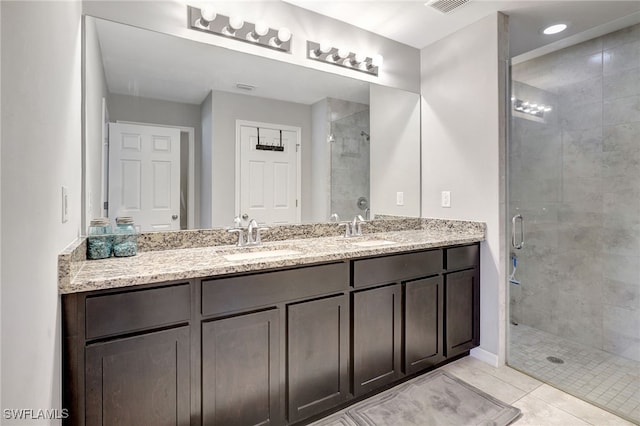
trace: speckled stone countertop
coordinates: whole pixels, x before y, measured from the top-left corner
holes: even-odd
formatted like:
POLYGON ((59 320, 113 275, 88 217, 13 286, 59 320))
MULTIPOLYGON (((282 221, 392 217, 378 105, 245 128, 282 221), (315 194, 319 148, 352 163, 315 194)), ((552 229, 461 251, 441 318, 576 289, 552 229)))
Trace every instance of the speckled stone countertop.
MULTIPOLYGON (((59 293, 64 294, 169 281, 295 266, 324 262, 439 247, 483 241, 485 237, 485 227, 482 223, 443 221, 437 225, 424 220, 418 229, 369 233, 359 237, 347 238, 335 236, 294 239, 266 242, 260 246, 238 247, 227 245, 146 251, 132 257, 73 262, 70 270, 60 271, 59 293), (258 256, 277 250, 280 255, 247 259, 231 260, 225 256, 259 252, 258 256)), ((82 242, 70 248, 60 257, 77 258, 78 246, 82 251, 82 242)))

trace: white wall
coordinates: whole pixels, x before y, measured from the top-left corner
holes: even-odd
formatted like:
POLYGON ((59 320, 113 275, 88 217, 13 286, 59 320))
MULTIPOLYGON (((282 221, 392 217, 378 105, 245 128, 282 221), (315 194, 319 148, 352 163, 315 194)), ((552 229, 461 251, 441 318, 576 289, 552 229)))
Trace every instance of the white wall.
POLYGON ((213 91, 213 122, 212 181, 203 180, 203 188, 208 182, 212 182, 214 203, 212 208, 213 226, 228 226, 233 224, 233 219, 236 214, 235 209, 235 166, 236 144, 236 119, 299 127, 302 129, 301 138, 302 198, 301 203, 303 221, 310 221, 311 213, 311 122, 311 106, 289 102, 219 91, 213 91))
POLYGON ((379 214, 420 217, 420 96, 406 91, 375 85, 370 86, 370 192, 372 215, 379 214), (403 192, 404 205, 397 205, 397 192, 403 192))
POLYGON ((103 216, 102 199, 103 161, 103 138, 102 131, 103 127, 102 104, 103 97, 108 100, 108 89, 103 67, 101 50, 96 29, 95 21, 88 18, 85 22, 85 89, 86 93, 84 109, 85 133, 85 147, 86 153, 85 158, 90 162, 85 165, 85 215, 87 222, 94 218, 103 216))
POLYGON ((506 32, 506 16, 498 14, 487 17, 421 50, 422 98, 422 216, 427 217, 484 221, 487 225, 486 241, 481 245, 481 348, 486 356, 496 363, 504 362, 505 326, 505 281, 504 231, 501 220, 504 209, 504 171, 505 131, 504 112, 501 108, 505 87, 505 75, 508 46, 504 36, 506 32), (451 208, 440 208, 441 191, 451 191, 451 208))
MULTIPOLYGON (((1 331, 2 351, 2 408, 61 408, 61 331, 59 295, 57 289, 57 254, 79 235, 81 208, 81 4, 77 2, 18 2, 2 1, 1 94, 2 130, 1 161, 1 280, 2 284, 1 331), (67 223, 61 224, 61 185, 69 187, 70 217, 67 223)), ((60 422, 37 421, 38 425, 60 422)), ((12 425, 24 423, 8 421, 12 425)))
POLYGON ((314 222, 322 222, 327 221, 330 214, 330 204, 331 184, 330 180, 331 170, 330 158, 331 148, 327 140, 330 126, 329 117, 329 108, 327 99, 326 98, 311 105, 312 123, 312 131, 310 152, 312 160, 311 165, 310 187, 312 188, 311 194, 311 215, 310 220, 314 222))
POLYGON ((200 163, 201 170, 200 195, 200 224, 202 228, 212 228, 212 204, 213 188, 212 186, 213 166, 213 91, 212 90, 201 104, 201 115, 202 143, 200 149, 201 154, 200 163))
POLYGON ((222 37, 208 34, 187 28, 187 3, 182 0, 139 2, 122 1, 85 1, 82 10, 86 14, 182 37, 300 65, 375 83, 411 91, 417 93, 420 87, 419 62, 419 50, 342 22, 280 1, 233 1, 207 2, 215 4, 218 12, 227 16, 238 13, 248 22, 255 22, 263 18, 272 28, 288 27, 292 32, 293 38, 291 55, 222 37), (317 41, 332 40, 338 46, 350 46, 353 50, 380 53, 385 57, 378 77, 306 59, 306 40, 317 41))

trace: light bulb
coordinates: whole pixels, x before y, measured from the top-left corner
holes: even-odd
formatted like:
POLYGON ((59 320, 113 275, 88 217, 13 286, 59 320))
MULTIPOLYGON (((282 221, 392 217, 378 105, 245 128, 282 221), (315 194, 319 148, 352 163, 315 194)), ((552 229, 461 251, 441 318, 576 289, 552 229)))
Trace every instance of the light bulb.
POLYGON ((255 25, 255 33, 260 36, 264 36, 268 33, 269 29, 269 26, 263 21, 258 21, 255 25))
POLYGON ((278 39, 279 39, 281 43, 285 43, 290 40, 292 35, 290 30, 284 27, 278 31, 278 39))
POLYGON ((366 54, 360 53, 356 53, 354 59, 357 64, 363 63, 367 58, 366 54))
POLYGON ((380 67, 383 63, 384 61, 384 57, 380 54, 374 54, 372 58, 372 65, 376 67, 380 67))
POLYGON ((557 25, 552 25, 544 29, 543 32, 546 35, 550 35, 559 33, 563 31, 567 28, 567 24, 555 24, 557 25))
POLYGON ((229 19, 229 25, 232 29, 237 30, 241 29, 243 27, 244 23, 243 19, 237 16, 231 16, 229 19))
POLYGON ((322 53, 328 53, 332 50, 332 46, 331 42, 324 40, 326 41, 321 42, 319 46, 319 51, 322 53))
POLYGON ((339 59, 344 59, 348 57, 350 53, 351 52, 347 49, 342 48, 338 50, 337 55, 339 59))
POLYGON ((210 6, 206 6, 201 9, 201 15, 203 20, 208 22, 212 22, 216 18, 217 14, 216 15, 215 9, 210 6))

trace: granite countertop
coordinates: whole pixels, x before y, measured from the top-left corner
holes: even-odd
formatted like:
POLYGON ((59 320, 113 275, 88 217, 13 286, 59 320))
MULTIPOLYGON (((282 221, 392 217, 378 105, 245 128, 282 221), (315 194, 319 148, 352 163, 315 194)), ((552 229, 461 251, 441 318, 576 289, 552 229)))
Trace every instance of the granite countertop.
POLYGON ((259 246, 239 247, 227 245, 143 252, 133 257, 83 261, 79 265, 78 271, 68 280, 59 284, 59 293, 64 294, 194 278, 287 267, 354 258, 470 243, 483 241, 485 237, 484 229, 448 229, 444 228, 372 233, 359 237, 347 238, 334 236, 266 242, 259 246), (263 253, 277 250, 280 255, 261 258, 230 260, 224 256, 258 252, 263 253), (380 240, 387 242, 379 245, 380 240))

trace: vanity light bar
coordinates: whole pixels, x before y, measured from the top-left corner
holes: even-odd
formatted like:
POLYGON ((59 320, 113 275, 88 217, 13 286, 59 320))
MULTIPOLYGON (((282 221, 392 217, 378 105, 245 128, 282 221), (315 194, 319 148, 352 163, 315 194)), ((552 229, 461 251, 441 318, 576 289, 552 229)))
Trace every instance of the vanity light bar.
POLYGON ((531 115, 540 118, 544 118, 544 114, 551 111, 552 107, 550 106, 529 101, 512 98, 513 109, 518 112, 531 115))
POLYGON ((283 27, 278 30, 271 28, 263 22, 252 23, 243 21, 241 17, 220 15, 207 8, 199 8, 188 5, 188 28, 200 31, 221 36, 280 51, 290 53, 291 49, 291 33, 288 29, 283 27))
POLYGON ((307 41, 307 58, 318 61, 356 70, 373 75, 378 76, 379 67, 382 65, 383 59, 382 55, 376 55, 369 57, 363 54, 350 52, 349 50, 334 47, 326 43, 319 43, 311 41, 307 41))

